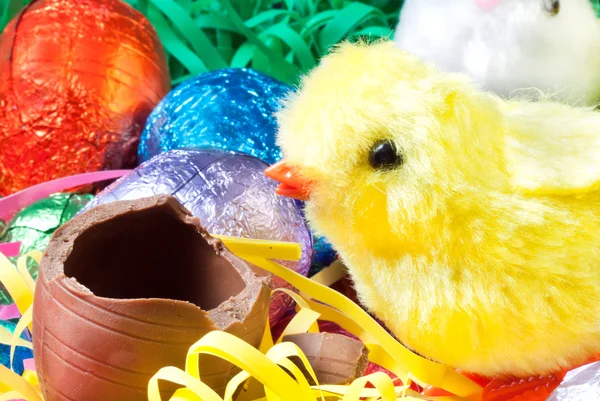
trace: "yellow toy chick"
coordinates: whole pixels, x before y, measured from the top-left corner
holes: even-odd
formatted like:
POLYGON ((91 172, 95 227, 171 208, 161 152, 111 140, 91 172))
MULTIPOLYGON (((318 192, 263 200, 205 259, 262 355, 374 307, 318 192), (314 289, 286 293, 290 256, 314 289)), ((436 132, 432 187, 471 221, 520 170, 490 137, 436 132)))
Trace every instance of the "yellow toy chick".
POLYGON ((333 244, 349 268, 361 301, 384 322, 401 342, 418 353, 439 362, 488 377, 537 375, 553 372, 581 363, 600 352, 600 125, 600 112, 558 104, 503 100, 480 89, 464 75, 444 73, 395 47, 386 41, 372 46, 344 44, 331 54, 304 80, 300 91, 289 99, 279 116, 279 141, 286 158, 265 173, 281 182, 278 193, 307 201, 307 214, 313 227, 333 244))

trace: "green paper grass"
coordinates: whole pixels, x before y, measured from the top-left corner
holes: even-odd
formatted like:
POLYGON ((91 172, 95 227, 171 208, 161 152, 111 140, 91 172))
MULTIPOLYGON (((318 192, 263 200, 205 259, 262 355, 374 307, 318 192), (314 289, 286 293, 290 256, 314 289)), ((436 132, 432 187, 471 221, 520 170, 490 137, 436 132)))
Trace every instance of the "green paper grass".
MULTIPOLYGON (((203 72, 228 67, 250 67, 291 84, 297 83, 300 76, 315 66, 333 45, 345 39, 355 40, 360 37, 373 40, 383 37, 391 37, 403 0, 169 0, 124 0, 148 17, 155 27, 166 51, 172 80, 174 85, 203 72)), ((32 0, 0 0, 0 31, 27 4, 32 0)), ((590 0, 597 12, 600 18, 600 0, 590 0)))
POLYGON ((591 0, 594 8, 596 11, 598 17, 600 18, 600 0, 591 0))
MULTIPOLYGON (((392 36, 403 0, 165 0, 124 0, 145 15, 155 27, 166 51, 172 80, 174 85, 198 74, 227 67, 250 67, 291 84, 297 83, 300 76, 316 65, 321 57, 328 53, 331 46, 345 39, 354 40, 360 38, 370 40, 392 36)), ((0 30, 4 27, 30 0, 0 0, 0 30)))
POLYGON ((291 84, 297 83, 300 75, 305 73, 317 64, 319 59, 327 53, 331 46, 347 38, 352 39, 362 38, 375 39, 391 35, 397 20, 402 0, 351 1, 347 0, 125 0, 130 4, 144 13, 155 26, 167 52, 172 79, 175 84, 201 73, 227 67, 250 67, 291 84))

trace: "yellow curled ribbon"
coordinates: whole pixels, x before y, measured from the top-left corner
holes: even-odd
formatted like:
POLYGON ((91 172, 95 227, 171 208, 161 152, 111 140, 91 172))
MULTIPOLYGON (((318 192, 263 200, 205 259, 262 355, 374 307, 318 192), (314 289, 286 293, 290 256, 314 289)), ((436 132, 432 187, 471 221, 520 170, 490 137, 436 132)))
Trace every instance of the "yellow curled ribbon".
MULTIPOLYGON (((327 286, 345 275, 343 264, 337 262, 311 279, 298 274, 271 260, 298 260, 301 256, 301 248, 299 244, 218 236, 231 251, 241 258, 283 279, 300 291, 301 295, 285 289, 276 289, 289 295, 296 301, 297 313, 288 324, 277 342, 273 342, 268 322, 259 349, 226 332, 214 331, 207 334, 189 348, 184 370, 170 366, 162 368, 148 382, 148 401, 163 401, 160 394, 160 380, 182 385, 169 400, 173 401, 232 401, 237 393, 236 401, 323 401, 327 400, 358 401, 364 399, 370 401, 425 400, 456 401, 479 401, 483 388, 449 367, 433 362, 413 353, 397 341, 360 307, 343 295, 327 286), (317 319, 334 322, 363 341, 369 350, 369 360, 392 371, 402 380, 403 386, 396 386, 389 376, 380 372, 359 378, 347 386, 319 385, 315 373, 306 357, 295 344, 280 341, 284 335, 318 331, 317 319), (228 361, 242 370, 228 382, 223 398, 201 381, 198 363, 201 354, 213 355, 228 361), (428 397, 409 389, 411 379, 421 385, 431 385, 459 395, 455 397, 428 397), (316 385, 311 386, 301 370, 291 359, 300 360, 316 385), (370 383, 374 388, 365 387, 370 383)), ((15 268, 5 256, 0 253, 0 279, 17 305, 22 317, 12 335, 6 329, 0 330, 0 343, 9 343, 11 347, 11 360, 16 346, 32 347, 30 343, 20 338, 25 328, 31 326, 34 283, 26 268, 26 258, 31 257, 39 263, 42 255, 36 251, 20 257, 15 268)), ((21 376, 0 365, 0 401, 21 398, 30 401, 44 401, 35 372, 27 371, 21 376)))

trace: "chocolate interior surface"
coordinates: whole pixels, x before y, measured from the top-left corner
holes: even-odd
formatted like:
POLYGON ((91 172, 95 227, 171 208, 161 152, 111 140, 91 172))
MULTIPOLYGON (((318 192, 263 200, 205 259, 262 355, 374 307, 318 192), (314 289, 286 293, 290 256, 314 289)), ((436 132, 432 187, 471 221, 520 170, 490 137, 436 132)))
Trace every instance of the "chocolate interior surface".
POLYGON ((64 264, 65 275, 78 281, 97 296, 118 299, 162 298, 190 302, 205 310, 213 309, 226 300, 239 294, 245 287, 245 283, 234 267, 223 257, 218 255, 213 248, 192 225, 182 222, 167 204, 152 209, 130 212, 93 226, 84 232, 76 239, 71 253, 64 264))

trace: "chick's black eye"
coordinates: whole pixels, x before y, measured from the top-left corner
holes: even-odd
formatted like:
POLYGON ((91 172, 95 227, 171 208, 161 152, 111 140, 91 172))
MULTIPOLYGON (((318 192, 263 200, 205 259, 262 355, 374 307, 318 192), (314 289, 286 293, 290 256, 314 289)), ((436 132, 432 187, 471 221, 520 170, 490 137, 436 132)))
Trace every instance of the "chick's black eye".
POLYGON ((401 166, 404 161, 402 156, 392 141, 386 140, 378 142, 371 148, 369 156, 369 162, 372 167, 377 170, 390 170, 401 166))
POLYGON ((544 0, 544 6, 546 10, 549 14, 553 16, 557 15, 560 11, 560 1, 558 0, 544 0))

